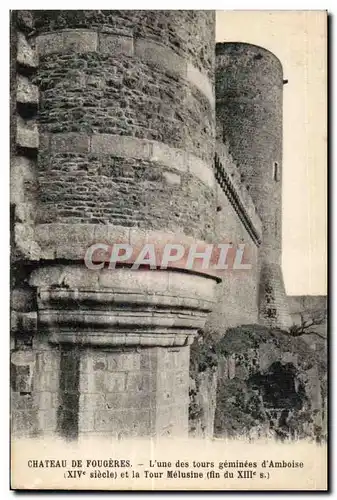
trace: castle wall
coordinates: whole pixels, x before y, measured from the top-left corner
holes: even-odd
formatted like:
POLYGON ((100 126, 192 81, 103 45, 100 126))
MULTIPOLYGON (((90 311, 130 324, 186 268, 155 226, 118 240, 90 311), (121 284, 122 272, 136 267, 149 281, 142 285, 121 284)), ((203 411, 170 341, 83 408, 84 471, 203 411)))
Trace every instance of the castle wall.
POLYGON ((275 55, 263 48, 251 44, 235 42, 216 44, 216 99, 217 137, 227 145, 229 152, 237 165, 241 182, 249 191, 262 223, 262 243, 259 254, 259 321, 269 326, 289 327, 291 323, 281 270, 282 216, 282 140, 283 74, 282 65, 275 55))
POLYGON ((222 336, 229 327, 260 322, 273 326, 288 326, 290 319, 281 270, 282 98, 283 77, 280 62, 266 50, 246 44, 221 44, 217 46, 216 101, 214 91, 214 12, 202 11, 18 11, 13 14, 11 41, 12 100, 11 110, 12 338, 12 431, 19 435, 56 435, 71 439, 94 434, 121 438, 131 436, 187 435, 189 346, 197 332, 205 328, 222 336), (152 271, 142 268, 135 272, 126 267, 90 270, 82 262, 87 248, 93 243, 129 243, 139 248, 145 243, 205 243, 245 245, 245 261, 250 269, 230 269, 220 272, 221 284, 207 271, 181 273, 178 267, 152 271))
POLYGON ((189 345, 213 306, 215 279, 206 274, 180 273, 176 270, 152 271, 147 269, 131 270, 127 268, 90 270, 83 263, 84 252, 93 242, 128 243, 140 247, 149 240, 162 244, 177 237, 179 242, 189 245, 196 240, 211 241, 214 233, 215 183, 213 168, 215 126, 214 75, 214 12, 202 11, 16 11, 13 16, 12 62, 15 85, 12 90, 12 117, 11 206, 13 218, 12 350, 12 430, 15 435, 57 435, 69 439, 91 434, 121 437, 151 435, 183 435, 187 434, 189 345))
POLYGON ((235 245, 245 243, 248 252, 247 256, 251 265, 251 269, 224 270, 222 274, 222 282, 217 285, 217 300, 215 308, 211 314, 206 326, 220 333, 224 334, 228 327, 235 326, 242 324, 248 324, 257 323, 258 319, 258 248, 251 239, 234 210, 225 194, 218 188, 218 202, 222 209, 217 213, 216 220, 216 235, 220 241, 231 242, 235 245))
POLYGON ((218 274, 223 281, 216 286, 217 300, 216 305, 207 322, 205 327, 222 336, 227 328, 244 324, 258 323, 258 301, 259 255, 262 233, 261 221, 257 213, 249 192, 240 182, 237 166, 225 145, 217 141, 216 148, 216 177, 217 181, 216 198, 217 210, 215 218, 215 233, 217 243, 231 243, 236 250, 240 244, 245 244, 242 263, 251 265, 249 269, 233 269, 233 263, 230 256, 228 258, 229 268, 218 274))
POLYGON ((214 199, 211 167, 214 151, 214 123, 212 14, 205 12, 176 12, 150 13, 131 11, 117 12, 113 14, 87 11, 73 15, 63 12, 52 18, 44 12, 36 14, 36 27, 39 34, 36 41, 40 61, 37 79, 41 93, 39 122, 42 140, 39 163, 39 182, 41 187, 39 223, 87 223, 91 224, 110 223, 117 225, 178 231, 202 238, 212 233, 214 199), (204 32, 204 40, 195 39, 196 25, 204 32))

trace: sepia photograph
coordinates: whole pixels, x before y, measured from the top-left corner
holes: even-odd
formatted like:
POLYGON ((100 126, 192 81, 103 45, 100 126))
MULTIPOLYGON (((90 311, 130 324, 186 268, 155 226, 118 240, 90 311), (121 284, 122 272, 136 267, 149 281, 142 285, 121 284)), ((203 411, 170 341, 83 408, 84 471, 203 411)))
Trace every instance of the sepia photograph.
POLYGON ((10 10, 10 404, 11 490, 274 490, 328 490, 328 416, 327 179, 328 11, 320 10, 40 10, 10 10))

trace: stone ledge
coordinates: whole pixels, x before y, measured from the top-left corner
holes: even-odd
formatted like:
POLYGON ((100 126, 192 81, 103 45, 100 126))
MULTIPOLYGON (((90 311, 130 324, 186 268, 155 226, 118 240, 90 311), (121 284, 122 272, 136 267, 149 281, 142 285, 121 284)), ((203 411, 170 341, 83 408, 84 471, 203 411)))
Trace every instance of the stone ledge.
POLYGON ((128 136, 123 136, 107 134, 95 134, 92 136, 91 147, 91 152, 95 154, 107 154, 124 157, 130 157, 142 159, 150 159, 151 155, 152 144, 149 141, 128 136))
POLYGON ((206 73, 202 72, 186 59, 176 53, 168 47, 150 39, 128 37, 124 35, 103 33, 99 33, 93 30, 77 29, 71 29, 48 33, 41 34, 36 37, 37 52, 41 56, 48 55, 54 53, 77 52, 83 53, 92 52, 98 52, 115 56, 125 55, 130 57, 134 56, 158 69, 174 76, 179 77, 198 89, 206 98, 210 104, 211 108, 215 110, 215 98, 213 89, 213 85, 206 73))
POLYGON ((123 36, 114 34, 100 33, 99 36, 99 51, 104 54, 107 53, 114 57, 121 55, 132 56, 134 52, 134 42, 132 37, 123 36))
POLYGON ((53 53, 76 52, 80 52, 84 53, 91 52, 96 52, 98 48, 98 32, 87 30, 70 30, 68 31, 64 31, 38 35, 36 41, 37 52, 39 56, 49 55, 53 53))
POLYGON ((199 90, 208 100, 211 105, 212 109, 215 109, 215 97, 214 88, 208 76, 190 63, 187 63, 187 71, 186 76, 187 80, 199 90))
POLYGON ((168 47, 157 42, 141 38, 137 38, 135 41, 135 55, 147 63, 154 66, 163 71, 166 71, 180 77, 186 79, 187 75, 187 63, 185 59, 178 55, 168 47))
MULTIPOLYGON (((68 259, 76 261, 83 261, 88 248, 95 243, 101 243, 109 245, 119 243, 132 245, 133 250, 133 254, 127 263, 132 265, 133 259, 145 244, 153 244, 160 253, 166 244, 182 244, 186 252, 191 245, 196 244, 199 252, 206 247, 206 241, 198 240, 181 232, 177 233, 166 230, 160 231, 143 229, 134 227, 130 228, 123 226, 115 226, 111 224, 101 224, 45 223, 35 225, 35 239, 40 248, 39 259, 53 260, 58 259, 68 259)), ((216 275, 216 269, 210 269, 206 272, 202 268, 201 262, 196 261, 194 271, 199 274, 212 276, 219 281, 221 281, 216 275)), ((169 269, 179 269, 184 268, 185 262, 183 257, 180 261, 171 263, 169 269)), ((100 257, 100 262, 109 262, 109 249, 106 254, 103 247, 100 257)))
POLYGON ((214 172, 208 163, 195 155, 186 151, 169 146, 164 143, 127 136, 108 134, 87 134, 68 132, 70 133, 46 134, 41 134, 40 141, 44 144, 50 143, 50 151, 55 154, 60 153, 86 153, 90 152, 96 155, 109 155, 126 158, 134 158, 157 162, 165 166, 181 172, 187 172, 193 175, 210 188, 213 189, 215 185, 214 172))
POLYGON ((38 288, 38 320, 45 332, 49 342, 57 343, 70 342, 86 345, 182 346, 188 344, 199 329, 203 328, 208 312, 213 308, 215 293, 215 281, 208 276, 197 276, 191 273, 185 273, 183 281, 180 274, 170 271, 131 270, 126 268, 111 270, 92 271, 80 265, 68 265, 64 266, 44 266, 32 272, 30 282, 38 288), (158 310, 158 298, 166 305, 158 310), (123 306, 118 300, 118 295, 123 296, 123 306), (135 294, 140 297, 141 302, 134 301, 135 294))
POLYGON ((101 292, 111 293, 111 301, 115 294, 141 294, 152 303, 152 296, 162 295, 171 297, 176 295, 181 298, 205 300, 205 310, 209 311, 209 301, 213 300, 216 283, 216 277, 209 273, 199 275, 192 271, 183 273, 183 281, 181 270, 176 272, 171 269, 164 270, 160 269, 154 270, 143 269, 133 270, 127 267, 112 269, 105 268, 96 270, 89 269, 82 264, 62 265, 54 266, 43 266, 33 271, 30 277, 30 285, 41 289, 40 306, 44 309, 50 307, 49 300, 58 302, 54 294, 58 291, 65 293, 65 298, 71 299, 71 294, 67 296, 70 290, 80 290, 77 301, 81 299, 82 292, 88 291, 94 297, 101 292))
MULTIPOLYGON (((56 153, 65 153, 69 152, 74 153, 85 153, 89 152, 90 148, 90 136, 85 134, 75 133, 68 133, 52 134, 50 137, 50 148, 51 152, 56 153)), ((45 138, 42 139, 45 140, 45 138)))
POLYGON ((155 333, 151 334, 146 329, 144 332, 132 333, 120 333, 116 332, 110 335, 103 335, 98 332, 90 334, 76 331, 72 332, 63 332, 53 333, 49 335, 49 342, 53 344, 58 344, 69 343, 82 345, 101 346, 112 347, 110 346, 128 347, 132 346, 145 347, 154 347, 158 346, 163 347, 182 347, 192 344, 197 330, 189 335, 183 334, 178 330, 174 333, 162 333, 158 335, 155 333))

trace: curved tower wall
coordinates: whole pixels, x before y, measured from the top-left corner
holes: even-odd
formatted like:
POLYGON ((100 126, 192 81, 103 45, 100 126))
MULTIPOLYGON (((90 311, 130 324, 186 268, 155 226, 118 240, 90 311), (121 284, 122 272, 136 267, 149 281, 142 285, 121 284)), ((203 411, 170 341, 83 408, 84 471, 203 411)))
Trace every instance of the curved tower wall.
POLYGON ((51 14, 45 11, 35 13, 35 24, 38 35, 36 40, 39 59, 38 81, 41 95, 39 120, 40 132, 43 141, 39 164, 39 180, 41 188, 39 222, 43 224, 52 223, 110 224, 149 229, 178 231, 203 239, 212 235, 214 187, 212 168, 214 149, 214 16, 213 12, 191 11, 61 11, 51 14))
POLYGON ((281 268, 282 216, 282 112, 283 90, 283 72, 281 62, 271 53, 263 48, 244 43, 218 43, 216 47, 216 97, 217 137, 227 144, 230 153, 237 165, 241 178, 241 182, 249 191, 262 222, 262 244, 260 248, 260 282, 259 303, 260 321, 271 325, 288 326, 290 321, 287 305, 281 268))
MULTIPOLYGON (((85 251, 94 242, 129 243, 137 247, 149 242, 162 244, 173 239, 189 245, 197 240, 212 240, 215 206, 213 163, 215 128, 214 73, 214 11, 33 11, 20 17, 29 20, 23 32, 21 20, 16 26, 21 42, 21 59, 25 59, 25 50, 34 56, 34 67, 25 71, 27 89, 34 89, 34 119, 27 123, 27 112, 20 122, 26 133, 24 147, 17 146, 18 157, 27 152, 29 160, 20 163, 21 170, 33 163, 30 174, 34 181, 32 214, 29 220, 22 219, 15 234, 19 262, 29 290, 14 291, 16 298, 33 296, 25 316, 33 315, 36 323, 27 327, 32 340, 23 356, 17 342, 18 332, 14 329, 14 371, 28 373, 32 395, 22 416, 21 389, 13 387, 18 400, 13 427, 14 432, 34 434, 56 434, 66 437, 89 435, 130 436, 187 434, 189 345, 197 331, 202 328, 213 305, 215 280, 206 274, 184 273, 170 270, 88 269, 83 261, 85 251)), ((14 199, 14 212, 19 213, 20 206, 14 199)), ((13 182, 21 186, 18 174, 13 182)), ((32 94, 22 92, 24 100, 32 94)))

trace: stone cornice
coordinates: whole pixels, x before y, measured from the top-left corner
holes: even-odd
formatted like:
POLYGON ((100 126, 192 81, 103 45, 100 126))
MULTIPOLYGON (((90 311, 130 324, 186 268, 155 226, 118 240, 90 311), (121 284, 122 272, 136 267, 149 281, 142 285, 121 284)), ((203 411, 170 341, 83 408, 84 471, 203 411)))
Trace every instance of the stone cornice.
POLYGON ((31 285, 37 287, 38 318, 39 330, 51 343, 72 343, 85 345, 124 346, 181 346, 190 344, 198 331, 204 327, 207 315, 214 305, 216 284, 214 280, 188 273, 182 278, 181 274, 168 271, 154 271, 122 269, 93 271, 79 265, 69 265, 56 267, 45 266, 33 271, 30 280, 31 285))

